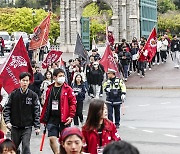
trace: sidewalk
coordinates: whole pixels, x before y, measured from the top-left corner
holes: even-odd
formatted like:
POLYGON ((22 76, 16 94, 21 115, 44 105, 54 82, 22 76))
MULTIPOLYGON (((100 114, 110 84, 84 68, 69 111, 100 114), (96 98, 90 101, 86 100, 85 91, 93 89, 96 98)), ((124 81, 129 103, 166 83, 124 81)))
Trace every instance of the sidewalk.
POLYGON ((158 65, 152 66, 152 70, 150 72, 147 67, 147 69, 146 74, 144 78, 139 78, 141 77, 137 75, 137 73, 132 74, 128 79, 126 85, 128 89, 180 89, 180 69, 178 69, 174 68, 174 64, 169 56, 168 59, 166 63, 158 65))

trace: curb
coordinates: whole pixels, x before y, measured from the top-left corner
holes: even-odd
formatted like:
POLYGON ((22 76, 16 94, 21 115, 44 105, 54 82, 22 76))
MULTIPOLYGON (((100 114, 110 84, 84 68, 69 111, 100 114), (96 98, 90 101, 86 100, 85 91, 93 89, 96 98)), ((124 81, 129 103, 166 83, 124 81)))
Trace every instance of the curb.
POLYGON ((162 90, 165 89, 163 90, 168 89, 180 89, 180 86, 156 86, 152 87, 144 86, 126 86, 127 89, 157 89, 161 90, 160 89, 162 90))

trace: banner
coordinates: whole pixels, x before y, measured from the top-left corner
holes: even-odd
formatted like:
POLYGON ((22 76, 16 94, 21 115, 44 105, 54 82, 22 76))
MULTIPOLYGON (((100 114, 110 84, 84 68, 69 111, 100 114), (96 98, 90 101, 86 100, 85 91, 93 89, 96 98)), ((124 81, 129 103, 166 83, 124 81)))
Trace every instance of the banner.
POLYGON ((148 39, 144 47, 145 48, 143 49, 148 51, 148 57, 147 55, 148 61, 149 62, 151 62, 156 53, 157 49, 157 35, 156 30, 157 29, 153 28, 151 33, 150 34, 148 39))
POLYGON ((22 36, 21 36, 13 50, 9 55, 6 62, 3 67, 0 71, 0 82, 8 94, 9 93, 10 93, 15 89, 20 87, 19 80, 19 76, 21 72, 29 72, 32 76, 31 82, 33 82, 33 72, 31 67, 30 60, 28 56, 28 54, 24 45, 23 39, 22 36))
POLYGON ((61 51, 51 50, 48 54, 46 58, 43 62, 42 64, 42 68, 45 69, 50 65, 55 62, 56 62, 61 58, 59 57, 63 54, 62 53, 61 51))
POLYGON ((106 72, 108 71, 108 67, 110 69, 112 69, 116 71, 116 76, 119 77, 120 77, 120 75, 118 67, 115 61, 111 50, 109 44, 106 48, 105 52, 101 60, 100 59, 100 64, 104 66, 105 73, 106 72))
POLYGON ((35 50, 47 45, 49 33, 50 23, 50 19, 51 13, 49 13, 49 15, 43 20, 39 26, 35 27, 34 32, 34 34, 31 41, 30 40, 29 50, 35 50))

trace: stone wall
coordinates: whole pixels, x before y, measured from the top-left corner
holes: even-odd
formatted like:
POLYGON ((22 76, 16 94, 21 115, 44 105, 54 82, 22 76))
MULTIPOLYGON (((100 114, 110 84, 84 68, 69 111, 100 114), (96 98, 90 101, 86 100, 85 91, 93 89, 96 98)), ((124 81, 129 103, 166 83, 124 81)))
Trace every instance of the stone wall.
MULTIPOLYGON (((111 8, 113 12, 112 21, 112 25, 114 28, 114 34, 115 40, 116 42, 120 42, 122 38, 126 38, 128 40, 126 41, 131 41, 133 37, 135 37, 139 38, 140 37, 140 33, 139 12, 139 0, 101 0, 104 2, 108 4, 111 8)), ((61 45, 66 52, 72 52, 73 48, 75 45, 77 31, 80 35, 81 33, 81 26, 80 21, 83 9, 89 4, 93 2, 93 0, 61 0, 60 3, 61 10, 60 17, 60 31, 61 45)))

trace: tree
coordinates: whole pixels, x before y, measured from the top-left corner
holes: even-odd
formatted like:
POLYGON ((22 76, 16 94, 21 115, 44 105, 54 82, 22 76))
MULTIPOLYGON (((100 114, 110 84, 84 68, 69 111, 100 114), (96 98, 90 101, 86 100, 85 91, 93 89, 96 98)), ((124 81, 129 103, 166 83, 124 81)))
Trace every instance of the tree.
MULTIPOLYGON (((34 17, 34 21, 33 19, 32 12, 33 10, 29 8, 2 8, 0 11, 0 31, 7 31, 10 33, 17 31, 21 31, 26 32, 29 34, 33 33, 33 28, 34 30, 35 26, 39 25, 42 20, 49 14, 42 9, 35 9, 36 14, 34 17)), ((53 13, 51 17, 50 34, 50 38, 51 43, 55 41, 60 34, 59 20, 59 17, 54 14, 53 13)))
POLYGON ((158 5, 157 9, 159 13, 165 13, 169 10, 175 10, 176 8, 176 7, 172 0, 158 0, 157 7, 158 5))

